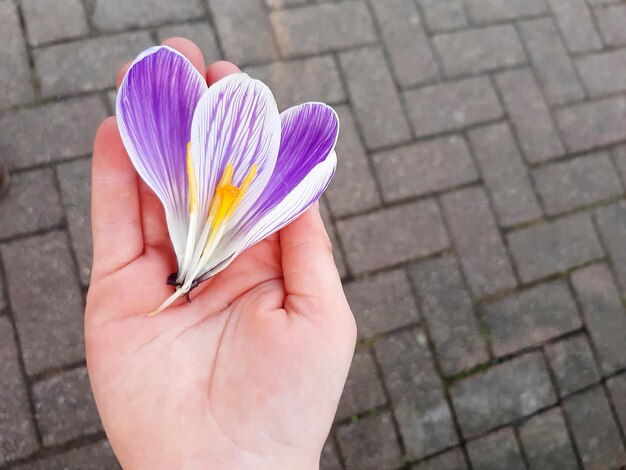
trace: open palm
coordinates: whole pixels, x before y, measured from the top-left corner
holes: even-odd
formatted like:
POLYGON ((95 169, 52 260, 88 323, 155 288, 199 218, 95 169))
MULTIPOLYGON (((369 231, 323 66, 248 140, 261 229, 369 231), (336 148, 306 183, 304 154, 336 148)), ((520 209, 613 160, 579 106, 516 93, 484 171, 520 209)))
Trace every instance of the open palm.
MULTIPOLYGON (((138 178, 123 147, 114 118, 109 118, 99 128, 94 148, 92 209, 94 245, 94 264, 87 305, 86 332, 88 366, 95 397, 109 439, 124 468, 255 468, 316 468, 322 446, 327 435, 347 373, 355 342, 355 326, 333 262, 331 247, 317 208, 313 207, 292 224, 242 254, 227 269, 193 291, 191 305, 181 301, 154 318, 145 316, 173 292, 164 282, 168 274, 176 270, 161 204, 153 193, 138 178)), ((187 56, 200 70, 204 70, 202 55, 192 43, 175 38, 167 43, 187 56)), ((206 72, 209 83, 237 70, 232 64, 217 63, 206 72)))

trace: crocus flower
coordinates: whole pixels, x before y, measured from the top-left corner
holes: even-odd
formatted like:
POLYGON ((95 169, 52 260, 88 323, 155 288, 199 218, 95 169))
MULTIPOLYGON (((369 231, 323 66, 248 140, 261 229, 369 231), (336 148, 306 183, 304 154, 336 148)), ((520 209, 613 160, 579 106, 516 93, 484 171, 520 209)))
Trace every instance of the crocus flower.
POLYGON ((321 196, 333 176, 336 166, 335 146, 339 125, 336 113, 324 103, 306 103, 279 113, 273 95, 267 86, 243 73, 231 75, 208 87, 204 78, 183 55, 165 46, 148 48, 138 56, 128 70, 118 92, 116 111, 120 133, 131 160, 138 173, 159 198, 164 207, 170 239, 177 258, 178 271, 167 280, 176 287, 175 292, 151 313, 158 313, 202 282, 223 270, 243 251, 293 221, 321 196))

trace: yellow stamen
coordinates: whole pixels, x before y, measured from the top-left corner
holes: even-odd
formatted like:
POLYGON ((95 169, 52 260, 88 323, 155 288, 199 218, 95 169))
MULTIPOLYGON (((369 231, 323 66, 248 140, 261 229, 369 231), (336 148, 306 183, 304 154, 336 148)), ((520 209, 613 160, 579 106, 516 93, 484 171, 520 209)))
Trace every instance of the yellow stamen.
POLYGON ((187 169, 189 188, 189 209, 190 215, 198 211, 198 195, 197 182, 193 165, 191 150, 192 143, 190 141, 187 145, 187 169))
POLYGON ((212 222, 211 231, 207 244, 212 242, 219 228, 229 220, 240 203, 249 187, 257 172, 257 167, 256 163, 252 165, 248 173, 242 182, 241 187, 236 187, 231 184, 232 178, 234 171, 232 164, 228 163, 216 190, 209 213, 209 218, 212 222))

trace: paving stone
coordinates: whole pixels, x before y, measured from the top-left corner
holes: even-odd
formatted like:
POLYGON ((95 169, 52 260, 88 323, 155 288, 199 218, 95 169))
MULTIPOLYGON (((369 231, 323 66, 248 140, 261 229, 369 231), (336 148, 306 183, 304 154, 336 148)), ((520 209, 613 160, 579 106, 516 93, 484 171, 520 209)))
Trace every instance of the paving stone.
POLYGON ((0 134, 0 153, 10 167, 16 169, 87 154, 91 152, 95 132, 99 124, 107 115, 106 108, 98 97, 84 97, 10 112, 0 115, 0 128, 4 130, 0 134))
POLYGON ((496 356, 504 356, 549 339, 582 327, 582 323, 577 311, 575 303, 565 281, 559 280, 540 285, 486 305, 482 308, 482 315, 490 330, 492 347, 496 356))
POLYGON ((419 470, 467 470, 467 466, 463 452, 458 448, 446 452, 437 456, 421 462, 413 468, 419 470))
POLYGON ((623 249, 626 244, 626 202, 622 202, 600 208, 595 211, 595 219, 603 244, 606 249, 609 256, 618 281, 620 294, 623 296, 626 292, 626 250, 623 249))
POLYGON ((445 398, 440 380, 434 368, 431 355, 428 348, 426 335, 420 329, 398 333, 375 342, 375 350, 393 406, 395 414, 408 454, 413 457, 419 458, 456 444, 458 441, 449 406, 445 398))
POLYGON ((103 31, 117 31, 137 27, 153 26, 168 21, 182 21, 203 15, 204 11, 202 4, 199 0, 180 0, 173 2, 154 0, 135 0, 131 2, 123 0, 96 0, 92 21, 97 28, 103 31))
POLYGON ((426 25, 429 30, 433 32, 444 32, 460 28, 466 27, 468 24, 461 0, 418 0, 418 4, 420 5, 423 12, 426 25))
POLYGON ((392 67, 398 82, 402 87, 412 86, 437 79, 439 75, 438 67, 433 55, 428 39, 422 27, 420 17, 415 4, 404 0, 375 0, 371 3, 381 32, 382 38, 390 57, 392 67))
POLYGON ((604 391, 600 385, 580 394, 573 395, 564 402, 564 406, 577 447, 585 469, 595 470, 619 468, 626 463, 626 453, 620 439, 618 429, 614 420, 604 391))
POLYGON ((618 3, 622 0, 587 0, 588 3, 592 6, 599 6, 613 4, 618 3))
POLYGON ((589 261, 603 256, 602 250, 588 214, 578 214, 561 218, 555 221, 543 223, 511 232, 507 237, 509 246, 520 276, 525 283, 550 275, 565 271, 589 261))
POLYGON ((369 163, 368 159, 358 134, 355 121, 351 111, 347 106, 336 107, 336 110, 341 124, 341 128, 337 144, 336 151, 338 156, 337 169, 329 187, 325 193, 330 203, 330 210, 336 216, 340 217, 376 208, 382 204, 369 163))
POLYGON ((158 33, 159 40, 162 42, 171 37, 184 37, 194 42, 203 52, 205 62, 208 66, 213 62, 220 60, 222 56, 220 52, 213 27, 207 22, 198 22, 196 23, 189 23, 166 26, 159 28, 158 33))
POLYGON ((413 266, 410 271, 411 277, 421 303, 422 313, 426 321, 441 369, 445 375, 452 375, 486 362, 489 358, 478 324, 474 315, 470 298, 466 290, 456 262, 452 256, 447 255, 441 258, 424 261, 413 266))
POLYGON ((395 468, 401 465, 401 455, 393 426, 392 418, 389 411, 381 414, 364 418, 346 426, 340 426, 337 430, 338 441, 345 461, 347 470, 378 470, 382 468, 395 468))
POLYGON ((611 150, 611 155, 614 162, 618 170, 619 175, 623 186, 626 187, 626 145, 619 145, 611 150))
POLYGON ((300 5, 305 4, 309 2, 309 0, 265 0, 266 5, 271 8, 275 8, 278 9, 285 6, 300 5))
POLYGON ((352 282, 345 285, 346 295, 356 319, 359 338, 366 338, 404 326, 415 323, 419 318, 418 309, 412 296, 410 286, 406 274, 403 270, 395 270, 387 273, 382 273, 372 277, 352 282))
POLYGON ((547 6, 544 0, 510 0, 503 2, 500 0, 463 0, 467 7, 468 14, 471 20, 476 23, 487 23, 491 22, 513 20, 530 16, 536 16, 549 13, 547 6))
POLYGON ((587 52, 600 49, 602 48, 602 43, 598 34, 595 29, 590 12, 584 0, 547 0, 555 16, 556 22, 563 36, 566 46, 570 52, 575 53, 587 52))
POLYGON ((11 189, 3 199, 0 205, 0 219, 8 223, 0 223, 0 238, 4 238, 48 228, 59 224, 63 217, 63 211, 61 207, 59 194, 56 189, 52 170, 46 169, 41 169, 18 173, 11 176, 11 189))
POLYGON ((4 278, 1 272, 0 273, 0 313, 8 306, 8 302, 5 294, 3 286, 4 286, 4 278))
POLYGON ((475 124, 497 119, 503 116, 503 111, 500 105, 496 94, 488 78, 480 77, 453 82, 449 82, 408 91, 404 94, 406 102, 409 118, 413 127, 414 134, 419 137, 462 128, 475 124))
POLYGON ((530 470, 557 470, 578 468, 563 416, 560 407, 555 407, 531 418, 520 427, 519 435, 530 470))
POLYGON ((606 99, 588 102, 561 109, 556 111, 556 123, 561 130, 565 145, 573 152, 578 152, 613 143, 626 139, 626 97, 613 97, 606 99))
POLYGON ((481 172, 483 180, 490 194, 494 209, 500 225, 509 226, 532 220, 541 217, 541 211, 531 185, 527 170, 518 151, 511 131, 508 125, 503 122, 474 129, 469 132, 468 136, 481 172))
POLYGON ((367 147, 375 148, 394 144, 409 140, 411 133, 403 113, 402 107, 391 77, 387 68, 380 65, 386 62, 380 49, 363 49, 340 53, 340 63, 345 75, 354 111, 360 126, 367 147))
POLYGON ((598 24, 598 28, 605 44, 609 46, 617 46, 626 45, 626 28, 624 28, 624 24, 626 24, 626 5, 622 4, 618 5, 608 6, 605 8, 600 8, 593 10, 598 24))
POLYGON ((336 448, 330 437, 329 437, 324 446, 322 450, 320 462, 320 470, 344 470, 340 462, 338 457, 336 448))
POLYGON ((376 36, 372 19, 364 2, 359 1, 349 3, 312 5, 303 7, 272 12, 270 17, 272 25, 276 34, 277 42, 283 55, 287 57, 308 54, 316 54, 376 42, 376 36))
POLYGON ((337 227, 346 255, 348 264, 354 274, 394 265, 402 262, 440 252, 449 246, 449 242, 438 207, 434 201, 426 200, 385 209, 366 215, 356 217, 338 222, 337 227))
POLYGON ((611 373, 626 367, 626 313, 608 268, 604 265, 594 265, 576 271, 572 276, 572 280, 582 307, 584 317, 593 342, 599 357, 601 369, 607 374, 611 373))
POLYGON ((386 400, 382 386, 378 378, 375 364, 372 357, 367 349, 361 348, 355 352, 344 390, 342 394, 337 413, 337 418, 346 418, 361 412, 385 405, 386 400))
POLYGON ((501 238, 484 192, 481 188, 470 188, 443 195, 441 199, 444 213, 450 229, 470 290, 478 297, 486 296, 516 286, 516 281, 501 238))
POLYGON ((27 391, 27 385, 24 380, 19 363, 19 353, 14 338, 14 332, 11 323, 7 317, 3 315, 0 319, 0 372, 3 384, 0 388, 0 463, 5 463, 28 455, 37 450, 38 446, 34 425, 31 417, 27 391))
POLYGON ((331 104, 345 101, 347 96, 341 82, 337 66, 331 56, 323 56, 282 62, 274 62, 269 65, 247 67, 244 71, 267 84, 274 94, 278 105, 281 110, 309 101, 319 101, 331 104))
POLYGON ((80 290, 69 251, 67 238, 63 233, 54 232, 48 234, 29 238, 1 246, 0 250, 7 272, 8 290, 19 337, 26 371, 30 375, 40 373, 47 369, 77 362, 84 358, 83 334, 83 304, 80 290))
POLYGON ((96 91, 114 86, 117 74, 122 64, 132 59, 141 51, 151 45, 152 41, 148 33, 144 32, 132 32, 61 44, 38 49, 33 51, 36 70, 40 78, 41 92, 44 97, 65 96, 80 92, 96 91))
POLYGON ((614 377, 613 377, 607 381, 607 386, 613 403, 623 430, 626 430, 626 372, 619 375, 614 377))
POLYGON ((578 335, 546 346, 545 351, 558 385, 561 395, 564 396, 579 390, 599 381, 600 376, 596 367, 592 352, 588 342, 584 335, 578 335))
POLYGON ((621 195, 623 191, 608 153, 604 152, 597 153, 561 162, 548 165, 532 170, 532 174, 537 190, 547 214, 557 214, 621 195))
POLYGON ((0 69, 0 109, 33 101, 34 95, 31 79, 31 74, 26 49, 23 38, 18 13, 14 2, 7 0, 1 0, 0 5, 0 41, 0 61, 3 65, 0 69))
POLYGON ((52 455, 14 467, 17 470, 67 470, 71 469, 90 470, 115 470, 121 468, 108 442, 106 440, 90 444, 77 448, 67 450, 59 454, 52 455))
POLYGON ((590 96, 598 96, 626 90, 626 49, 618 49, 606 52, 588 55, 578 58, 575 62, 582 82, 590 96))
POLYGON ((442 34, 433 37, 433 44, 441 59, 443 68, 446 76, 456 76, 468 73, 478 73, 521 64, 526 62, 526 57, 514 28, 510 25, 499 25, 489 27, 442 34))
POLYGON ((90 281, 92 258, 91 219, 91 206, 90 202, 91 184, 91 160, 80 160, 63 164, 57 166, 57 173, 61 189, 63 204, 68 222, 68 226, 73 249, 78 263, 80 279, 83 285, 87 285, 90 281))
POLYGON ((320 199, 320 213, 332 244, 333 256, 339 274, 343 279, 347 274, 347 267, 342 253, 339 244, 328 206, 324 199, 320 199))
POLYGON ((450 390, 457 417, 464 436, 472 437, 511 421, 531 414, 554 403, 556 399, 544 361, 540 353, 534 352, 513 359, 461 380, 451 386, 450 390))
POLYGON ((275 60, 278 56, 272 34, 272 29, 268 15, 264 10, 259 0, 238 0, 234 2, 230 0, 208 0, 211 11, 226 59, 232 61, 241 66, 251 62, 275 60))
POLYGON ((530 59, 541 87, 542 87, 548 103, 552 105, 562 104, 578 100, 584 97, 583 89, 578 81, 575 70, 563 45, 556 25, 552 19, 546 18, 521 22, 518 27, 522 39, 526 44, 530 59))
POLYGON ((83 367, 59 374, 37 383, 33 387, 33 394, 36 416, 42 434, 43 444, 47 446, 58 445, 80 436, 97 432, 102 430, 102 426, 91 390, 86 368, 83 367))
POLYGON ((414 144, 375 154, 372 159, 381 185, 384 201, 389 202, 440 191, 478 180, 478 176, 465 140, 459 135, 452 135, 414 144))
POLYGON ((501 93, 510 119, 517 133, 521 148, 527 160, 531 163, 541 162, 562 155, 564 150, 553 122, 538 85, 530 69, 503 72, 496 77, 496 82, 501 93))
POLYGON ((85 36, 89 30, 82 3, 78 0, 23 0, 21 4, 29 45, 34 46, 39 46, 51 42, 72 39, 85 36))
POLYGON ((503 469, 512 470, 525 470, 525 466, 512 428, 507 427, 483 437, 474 440, 467 443, 467 448, 470 460, 474 469, 479 470, 499 470, 503 469))

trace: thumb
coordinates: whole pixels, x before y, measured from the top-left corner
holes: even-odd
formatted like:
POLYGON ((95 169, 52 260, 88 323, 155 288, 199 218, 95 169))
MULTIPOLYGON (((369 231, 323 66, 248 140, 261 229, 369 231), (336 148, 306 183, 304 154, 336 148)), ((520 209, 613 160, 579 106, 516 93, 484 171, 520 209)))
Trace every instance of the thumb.
POLYGON ((280 231, 280 243, 282 255, 282 265, 284 284, 287 295, 285 302, 287 310, 294 310, 305 315, 324 311, 333 310, 339 307, 348 308, 338 272, 334 262, 331 242, 323 223, 319 210, 319 204, 315 203, 297 219, 280 231))

